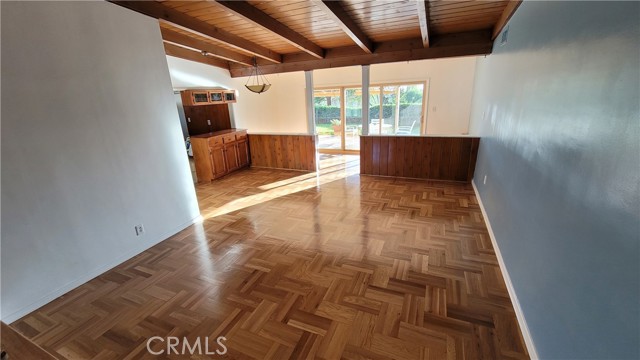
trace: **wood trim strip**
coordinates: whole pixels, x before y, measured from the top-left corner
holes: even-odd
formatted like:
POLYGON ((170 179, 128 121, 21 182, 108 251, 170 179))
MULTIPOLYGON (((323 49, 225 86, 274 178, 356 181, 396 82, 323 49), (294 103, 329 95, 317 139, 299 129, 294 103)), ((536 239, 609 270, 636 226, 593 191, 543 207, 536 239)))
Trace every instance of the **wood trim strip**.
POLYGON ((499 35, 502 30, 507 24, 510 19, 521 4, 523 2, 520 0, 510 0, 505 8, 498 21, 493 28, 492 35, 491 39, 493 40, 499 35))
POLYGON ((187 60, 194 61, 213 66, 218 67, 229 70, 229 63, 226 61, 217 58, 205 56, 199 52, 190 50, 170 43, 164 43, 165 54, 171 56, 181 58, 187 60))
POLYGON ((247 66, 252 66, 253 64, 252 58, 229 50, 206 42, 171 30, 164 28, 160 28, 162 36, 164 41, 177 45, 190 48, 199 51, 205 51, 210 54, 210 55, 223 60, 230 61, 247 66))

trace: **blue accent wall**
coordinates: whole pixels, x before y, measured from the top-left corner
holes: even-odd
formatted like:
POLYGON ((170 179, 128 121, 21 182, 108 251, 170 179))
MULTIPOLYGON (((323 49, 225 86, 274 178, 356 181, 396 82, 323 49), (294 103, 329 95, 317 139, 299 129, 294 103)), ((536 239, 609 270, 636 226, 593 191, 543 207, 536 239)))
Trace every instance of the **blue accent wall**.
POLYGON ((510 21, 506 43, 501 45, 501 35, 496 39, 493 55, 478 59, 470 125, 471 133, 482 137, 474 180, 485 207, 539 356, 544 359, 640 359, 640 267, 640 2, 549 2, 525 1, 510 21))

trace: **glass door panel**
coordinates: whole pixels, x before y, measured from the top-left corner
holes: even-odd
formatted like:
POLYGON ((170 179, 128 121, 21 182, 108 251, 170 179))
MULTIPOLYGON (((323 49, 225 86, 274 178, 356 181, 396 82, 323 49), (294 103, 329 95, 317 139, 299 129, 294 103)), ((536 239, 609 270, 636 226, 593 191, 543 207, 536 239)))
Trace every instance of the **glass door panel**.
POLYGON ((424 94, 424 84, 399 85, 399 104, 398 125, 395 130, 395 133, 401 135, 414 135, 416 136, 422 134, 421 130, 423 114, 424 94))
POLYGON ((345 149, 350 150, 360 150, 360 135, 362 131, 362 89, 358 87, 359 88, 345 88, 345 133, 345 149))
POLYGON ((342 149, 342 134, 344 126, 341 120, 341 88, 334 89, 322 89, 314 90, 314 105, 316 130, 319 140, 318 149, 333 149, 338 150, 342 149))
POLYGON ((374 135, 380 135, 381 113, 381 87, 370 87, 369 92, 369 134, 374 135))
POLYGON ((398 107, 399 103, 398 98, 399 90, 399 86, 383 86, 382 105, 382 118, 380 128, 381 126, 381 134, 388 135, 395 134, 395 130, 397 129, 399 120, 398 116, 399 114, 398 107))

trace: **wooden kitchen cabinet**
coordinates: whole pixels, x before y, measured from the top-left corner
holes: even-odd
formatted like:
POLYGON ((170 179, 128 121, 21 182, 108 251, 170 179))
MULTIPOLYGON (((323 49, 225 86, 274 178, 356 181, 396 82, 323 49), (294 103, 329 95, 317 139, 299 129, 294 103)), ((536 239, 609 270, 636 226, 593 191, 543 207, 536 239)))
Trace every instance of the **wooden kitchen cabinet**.
POLYGON ((236 170, 241 166, 239 166, 238 155, 237 142, 234 142, 230 144, 225 144, 224 149, 225 153, 226 165, 227 165, 230 172, 236 170))
POLYGON ((224 95, 225 91, 219 90, 215 91, 209 91, 209 95, 210 103, 213 104, 220 104, 224 103, 224 99, 225 99, 224 95))
POLYGON ((225 90, 223 94, 224 98, 224 102, 229 103, 234 103, 237 101, 236 98, 236 94, 235 90, 225 90))
POLYGON ((238 129, 230 129, 210 133, 192 136, 191 141, 198 183, 205 183, 223 176, 229 173, 249 165, 249 155, 246 130, 238 129))
POLYGON ((236 103, 236 90, 219 89, 206 89, 184 90, 180 92, 183 106, 198 106, 227 103, 236 103))
POLYGON ((210 104, 209 91, 207 90, 186 90, 181 92, 181 97, 183 105, 188 106, 192 106, 205 105, 210 104))
POLYGON ((249 154, 248 143, 245 136, 244 140, 238 140, 237 145, 238 151, 238 155, 239 167, 243 167, 248 165, 249 163, 249 154))
POLYGON ((180 92, 189 136, 204 134, 222 130, 231 129, 231 120, 229 103, 236 103, 236 94, 235 90, 219 89, 206 89, 184 90, 180 92))
MULTIPOLYGON (((225 150, 226 149, 223 146, 212 148, 210 150, 211 155, 212 175, 212 179, 221 177, 225 175, 229 172, 227 165, 225 150)), ((200 180, 200 176, 198 174, 198 180, 200 180)))

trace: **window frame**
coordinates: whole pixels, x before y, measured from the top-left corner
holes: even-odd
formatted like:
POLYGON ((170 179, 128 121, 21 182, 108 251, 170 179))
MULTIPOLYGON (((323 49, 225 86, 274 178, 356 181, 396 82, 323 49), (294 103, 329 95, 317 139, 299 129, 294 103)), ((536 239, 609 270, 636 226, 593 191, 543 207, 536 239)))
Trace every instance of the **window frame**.
MULTIPOLYGON (((417 81, 405 81, 383 82, 368 85, 371 89, 376 87, 380 88, 380 95, 384 94, 382 89, 386 86, 423 85, 423 91, 420 122, 420 133, 416 136, 422 136, 426 135, 427 115, 427 107, 429 87, 429 79, 417 81)), ((344 138, 344 127, 346 126, 345 121, 343 121, 345 109, 345 89, 348 88, 360 87, 362 90, 362 84, 354 84, 350 85, 345 85, 320 86, 313 88, 314 94, 316 90, 330 90, 335 89, 340 91, 341 122, 343 127, 342 136, 342 151, 345 151, 344 138)), ((380 117, 382 122, 383 111, 380 111, 380 117)), ((380 96, 380 104, 382 105, 383 100, 380 96)), ((412 137, 416 135, 408 135, 412 137)))

